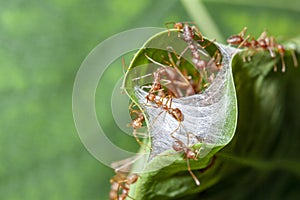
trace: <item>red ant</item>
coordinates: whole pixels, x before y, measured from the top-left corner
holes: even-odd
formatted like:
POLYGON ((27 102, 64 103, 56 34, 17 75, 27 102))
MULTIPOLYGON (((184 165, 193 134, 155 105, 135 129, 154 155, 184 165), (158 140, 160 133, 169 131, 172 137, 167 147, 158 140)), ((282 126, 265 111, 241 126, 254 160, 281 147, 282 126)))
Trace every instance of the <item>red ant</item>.
MULTIPOLYGON (((175 97, 179 97, 188 96, 194 95, 196 93, 193 86, 191 82, 191 76, 188 75, 187 71, 183 71, 186 69, 184 68, 183 67, 182 72, 179 68, 180 63, 182 55, 178 57, 175 51, 172 47, 168 46, 167 48, 168 52, 169 62, 165 61, 169 66, 170 67, 165 70, 169 73, 165 73, 167 77, 170 81, 170 85, 168 85, 168 89, 170 89, 175 92, 175 97), (173 53, 176 57, 177 59, 176 64, 174 61, 172 57, 171 51, 173 51, 173 53)), ((152 60, 152 62, 156 63, 157 65, 161 65, 161 64, 157 62, 152 60)))
POLYGON ((110 178, 111 188, 109 195, 110 200, 125 200, 127 198, 134 199, 128 195, 130 189, 130 185, 136 182, 137 181, 139 176, 136 174, 127 175, 127 173, 121 172, 116 172, 116 174, 111 180, 110 178))
MULTIPOLYGON (((169 114, 176 120, 180 122, 184 121, 184 117, 180 109, 171 107, 172 103, 173 94, 166 95, 164 91, 160 82, 161 80, 161 76, 160 76, 167 66, 165 66, 155 61, 151 58, 149 57, 145 54, 146 57, 152 62, 163 66, 163 70, 162 68, 158 68, 153 74, 154 78, 152 85, 151 85, 147 95, 145 97, 147 101, 155 104, 158 108, 162 108, 164 110, 169 114), (162 96, 158 96, 158 93, 162 94, 160 95, 162 96)), ((174 73, 170 71, 168 72, 165 73, 174 73)), ((143 119, 141 118, 136 118, 139 119, 143 119)), ((145 86, 143 87, 147 87, 149 86, 145 86)))
MULTIPOLYGON (((184 117, 180 109, 171 107, 172 101, 172 95, 168 95, 166 96, 164 95, 158 99, 155 93, 155 92, 160 91, 161 91, 162 88, 160 83, 160 79, 159 72, 158 74, 157 71, 154 74, 154 80, 150 90, 149 91, 147 96, 146 97, 147 101, 149 101, 153 103, 157 106, 162 108, 174 118, 178 121, 181 122, 184 120, 184 117)), ((146 57, 151 61, 155 63, 158 63, 149 57, 145 54, 146 57)))
POLYGON ((201 70, 205 70, 206 65, 205 61, 200 58, 200 54, 199 51, 203 52, 202 49, 199 48, 197 43, 195 41, 195 33, 200 37, 200 41, 203 42, 204 40, 202 35, 198 28, 195 26, 191 26, 187 23, 178 22, 174 24, 174 28, 178 30, 178 31, 182 31, 183 40, 187 43, 188 47, 182 52, 180 57, 188 50, 186 49, 190 49, 192 54, 192 61, 196 68, 201 70))
POLYGON ((191 95, 195 94, 193 87, 189 81, 189 78, 181 72, 173 60, 172 56, 170 52, 168 52, 168 55, 170 62, 164 61, 170 65, 166 66, 154 60, 145 54, 145 57, 153 63, 161 67, 154 72, 153 75, 154 79, 150 90, 149 93, 158 92, 162 93, 162 95, 164 95, 162 92, 161 77, 162 76, 167 77, 163 80, 167 83, 163 85, 167 85, 169 95, 176 97, 190 96, 191 95))
POLYGON ((133 129, 133 135, 138 143, 139 143, 140 146, 145 145, 151 149, 153 149, 147 145, 140 140, 137 135, 140 134, 137 131, 137 129, 141 128, 145 119, 144 114, 143 115, 142 111, 131 108, 136 104, 134 104, 133 101, 129 107, 131 117, 132 115, 136 115, 136 118, 132 120, 133 121, 129 124, 133 129))
MULTIPOLYGON (((196 150, 193 150, 189 147, 186 145, 181 141, 177 139, 173 144, 172 147, 176 152, 183 152, 185 156, 185 158, 187 162, 187 167, 190 174, 194 180, 197 186, 201 185, 200 184, 200 181, 198 179, 192 171, 191 169, 189 159, 196 160, 198 159, 198 153, 200 153, 196 150)), ((189 141, 189 138, 188 139, 189 141)))
POLYGON ((247 40, 249 39, 250 35, 248 35, 245 39, 244 37, 247 30, 247 27, 244 27, 242 31, 239 34, 230 36, 227 40, 227 43, 233 45, 239 45, 238 48, 240 48, 242 46, 249 47, 249 43, 250 44, 247 40))
MULTIPOLYGON (((200 59, 202 63, 203 69, 207 68, 208 65, 209 67, 209 72, 205 70, 199 69, 197 69, 196 74, 193 75, 197 77, 197 81, 192 80, 191 76, 185 75, 184 76, 188 83, 188 88, 184 88, 187 94, 190 94, 186 96, 189 96, 199 92, 200 91, 204 88, 208 87, 209 85, 213 80, 215 75, 214 72, 216 72, 220 70, 222 65, 220 61, 221 61, 222 57, 220 52, 216 51, 213 57, 208 61, 202 60, 200 59)), ((171 66, 179 66, 181 57, 182 57, 187 48, 177 57, 175 51, 171 46, 167 47, 168 50, 173 52, 177 58, 177 60, 176 65, 172 58, 172 56, 170 56, 171 66)), ((187 86, 185 85, 187 84, 183 83, 184 85, 182 86, 187 86)), ((170 54, 170 52, 167 53, 170 54)), ((183 71, 182 74, 184 73, 183 71)))
MULTIPOLYGON (((269 52, 271 57, 274 58, 276 57, 276 52, 275 54, 274 50, 277 50, 281 58, 282 64, 282 72, 285 72, 286 68, 284 60, 285 49, 283 45, 281 44, 276 43, 275 38, 272 36, 267 36, 267 32, 266 31, 262 32, 262 33, 256 41, 253 37, 249 43, 250 34, 245 39, 244 37, 247 30, 245 26, 242 31, 237 35, 230 36, 227 40, 227 44, 228 43, 232 45, 239 45, 238 48, 243 47, 244 47, 255 50, 261 49, 270 51, 269 52)), ((298 64, 295 60, 295 56, 296 55, 292 54, 294 63, 294 66, 297 66, 298 64)), ((274 71, 277 71, 277 67, 275 63, 274 67, 274 71)), ((251 56, 247 57, 250 58, 250 57, 251 56)))
MULTIPOLYGON (((194 39, 195 35, 195 33, 200 37, 201 41, 203 41, 203 37, 202 34, 197 27, 194 22, 169 22, 165 24, 167 28, 168 29, 169 29, 168 25, 170 24, 174 24, 173 27, 178 30, 178 32, 182 31, 186 33, 185 38, 186 39, 190 40, 194 39), (191 26, 189 24, 195 24, 191 26)), ((177 36, 180 37, 180 35, 177 36)), ((170 33, 169 34, 170 36, 170 33)))
POLYGON ((181 53, 177 59, 180 61, 180 59, 188 49, 190 49, 192 57, 192 62, 196 68, 200 73, 199 83, 202 83, 203 79, 204 81, 204 87, 208 86, 210 82, 210 78, 208 78, 208 74, 206 70, 207 66, 208 68, 209 66, 211 71, 216 71, 220 69, 221 67, 220 61, 221 59, 221 54, 216 52, 213 58, 208 62, 202 59, 200 55, 202 54, 206 56, 206 57, 210 57, 209 56, 204 50, 207 46, 211 44, 212 42, 209 43, 204 46, 199 46, 199 44, 195 41, 196 37, 195 38, 196 34, 200 39, 200 43, 204 41, 202 34, 196 26, 190 26, 188 22, 181 23, 183 22, 178 22, 174 24, 174 28, 178 30, 178 31, 182 31, 182 39, 186 42, 188 46, 181 53))
POLYGON ((148 95, 146 97, 147 100, 155 104, 156 104, 157 107, 161 107, 163 109, 169 114, 176 120, 181 123, 184 119, 184 115, 182 114, 181 110, 177 108, 173 108, 171 107, 172 103, 172 97, 170 96, 160 97, 162 98, 157 99, 157 96, 153 93, 148 93, 148 95))
MULTIPOLYGON (((281 44, 277 44, 274 37, 272 36, 268 37, 266 31, 264 31, 258 39, 258 43, 261 48, 264 49, 268 49, 270 54, 273 59, 274 57, 275 59, 276 55, 273 49, 277 49, 277 50, 280 55, 282 63, 282 72, 285 72, 286 67, 285 66, 284 58, 285 50, 284 46, 281 44)), ((277 71, 277 67, 275 64, 274 69, 274 71, 277 71)))
POLYGON ((129 196, 130 185, 135 183, 138 179, 139 175, 134 173, 129 175, 128 175, 133 163, 139 158, 137 157, 132 157, 119 161, 114 162, 110 165, 115 169, 115 173, 116 173, 114 177, 110 179, 111 187, 111 191, 110 189, 109 196, 110 200, 125 200, 128 196, 128 198, 133 199, 133 198, 129 196))

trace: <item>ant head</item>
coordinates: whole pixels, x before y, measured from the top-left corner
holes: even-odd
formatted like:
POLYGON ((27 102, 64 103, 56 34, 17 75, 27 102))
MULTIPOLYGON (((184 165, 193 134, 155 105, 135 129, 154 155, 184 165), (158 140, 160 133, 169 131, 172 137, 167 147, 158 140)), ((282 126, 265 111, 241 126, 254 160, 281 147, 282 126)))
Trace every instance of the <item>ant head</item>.
POLYGON ((178 22, 174 24, 174 28, 179 30, 183 29, 183 24, 180 22, 178 22))
POLYGON ((161 88, 161 84, 158 82, 153 85, 153 89, 154 91, 162 89, 161 88))
POLYGON ((153 93, 149 93, 146 97, 147 100, 152 102, 153 101, 155 100, 155 95, 153 93))

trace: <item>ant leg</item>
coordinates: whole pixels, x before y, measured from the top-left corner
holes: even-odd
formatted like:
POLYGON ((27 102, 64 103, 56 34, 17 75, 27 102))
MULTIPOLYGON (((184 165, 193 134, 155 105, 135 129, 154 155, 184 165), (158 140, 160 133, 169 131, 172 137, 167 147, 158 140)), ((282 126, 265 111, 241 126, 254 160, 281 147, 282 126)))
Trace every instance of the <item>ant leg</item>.
POLYGON ((169 25, 172 24, 173 24, 174 27, 175 22, 166 22, 165 25, 166 28, 169 29, 170 29, 169 25))
MULTIPOLYGON (((189 132, 187 132, 187 138, 188 136, 187 141, 187 146, 189 146, 189 141, 190 137, 189 136, 190 134, 194 136, 198 141, 199 142, 203 143, 203 139, 199 139, 199 136, 198 136, 193 133, 189 132)), ((193 160, 198 160, 198 158, 200 151, 199 150, 201 147, 200 148, 195 150, 196 154, 193 158, 193 160)), ((195 145, 194 143, 193 147, 195 145)))
POLYGON ((267 36, 267 32, 265 29, 265 32, 264 30, 258 38, 257 41, 264 40, 265 40, 267 36))
POLYGON ((248 55, 247 60, 249 62, 251 62, 252 59, 251 55, 248 55))
POLYGON ((282 72, 285 72, 286 66, 285 68, 285 63, 284 58, 285 50, 283 46, 284 45, 279 45, 281 44, 277 45, 277 48, 278 52, 280 55, 282 63, 282 72))
POLYGON ((243 53, 242 59, 245 64, 247 61, 245 53, 243 53))
POLYGON ((172 65, 177 67, 178 66, 180 65, 180 60, 189 48, 188 46, 181 52, 179 56, 177 56, 177 54, 173 47, 169 46, 167 46, 167 47, 169 58, 170 59, 170 54, 169 56, 170 51, 176 56, 177 60, 176 64, 170 60, 171 62, 172 65))
POLYGON ((138 135, 138 131, 137 133, 135 128, 133 131, 133 135, 140 146, 144 146, 143 145, 149 148, 150 150, 151 151, 152 151, 152 147, 147 144, 146 144, 139 139, 137 135, 138 135))
POLYGON ((178 67, 180 63, 180 60, 182 56, 181 54, 178 58, 177 56, 177 55, 174 49, 170 46, 168 46, 167 49, 168 50, 168 49, 173 51, 174 54, 177 58, 177 60, 176 65, 172 57, 171 52, 168 51, 168 55, 170 61, 172 65, 181 78, 183 79, 186 84, 187 85, 191 84, 189 82, 179 69, 178 67))
POLYGON ((273 67, 274 72, 277 72, 277 67, 276 62, 273 67))
POLYGON ((128 195, 128 193, 130 189, 130 183, 129 185, 128 180, 122 180, 117 182, 118 186, 117 199, 115 200, 125 200, 128 196, 128 198, 133 199, 132 197, 128 195), (118 193, 122 192, 121 193, 121 194, 118 193))
POLYGON ((191 27, 194 32, 200 37, 201 42, 203 42, 204 41, 202 33, 200 31, 197 26, 193 26, 191 27))
POLYGON ((130 115, 134 114, 138 115, 142 113, 141 112, 139 108, 137 106, 132 100, 128 108, 130 112, 130 115), (137 107, 139 109, 134 109, 133 107, 137 107))
POLYGON ((215 70, 220 70, 222 66, 222 64, 220 62, 222 57, 220 53, 221 52, 216 51, 214 54, 214 56, 208 61, 206 65, 210 67, 214 67, 217 69, 215 70))
POLYGON ((143 86, 141 86, 141 88, 142 90, 147 89, 151 89, 152 87, 153 86, 145 85, 143 86))
POLYGON ((279 55, 281 56, 282 66, 282 72, 285 72, 286 68, 284 60, 284 56, 283 55, 279 55))
POLYGON ((177 66, 181 65, 180 64, 180 60, 187 51, 189 48, 189 46, 187 46, 180 54, 177 58, 178 59, 176 63, 177 66))
MULTIPOLYGON (((188 90, 187 88, 186 90, 190 92, 190 95, 196 93, 195 90, 189 81, 188 78, 187 78, 183 75, 181 71, 177 72, 180 74, 182 78, 184 78, 186 85, 187 86, 189 86, 188 90)), ((183 58, 183 56, 190 47, 188 45, 181 53, 179 56, 176 56, 177 57, 177 61, 175 65, 175 66, 179 66, 180 64, 180 60, 182 56, 183 58)), ((204 55, 208 57, 210 56, 205 52, 201 50, 199 49, 201 48, 198 48, 198 52, 199 51, 204 55)), ((173 51, 175 55, 177 54, 176 53, 173 48, 173 51)), ((168 47, 166 48, 172 49, 172 47, 168 47)), ((200 45, 198 46, 201 46, 202 49, 202 46, 200 45)))
POLYGON ((125 72, 128 71, 128 67, 126 65, 124 57, 122 57, 122 64, 123 74, 127 73, 125 72), (125 68, 126 68, 126 69, 125 70, 125 68))
POLYGON ((148 134, 147 133, 139 132, 136 131, 135 133, 137 137, 138 135, 144 138, 148 137, 148 134))
POLYGON ((276 55, 272 47, 268 47, 268 49, 269 53, 272 58, 276 58, 276 55))
MULTIPOLYGON (((141 114, 141 112, 137 110, 131 109, 130 110, 130 117, 131 115, 131 118, 134 113, 136 117, 135 119, 137 119, 141 114)), ((130 126, 133 124, 131 123, 129 124, 127 125, 130 126)))
POLYGON ((150 73, 136 78, 134 78, 130 80, 134 81, 144 78, 148 77, 152 75, 152 73, 150 73))
POLYGON ((248 40, 250 37, 250 35, 248 35, 240 44, 237 48, 238 49, 244 45, 244 43, 248 42, 248 40))
MULTIPOLYGON (((176 62, 176 65, 172 57, 171 52, 168 52, 168 56, 172 66, 176 70, 177 74, 175 72, 172 72, 169 66, 166 66, 154 60, 145 54, 145 55, 147 58, 148 59, 155 64, 156 64, 162 67, 165 71, 166 75, 170 78, 169 83, 172 83, 174 78, 171 78, 178 74, 181 78, 185 85, 185 86, 189 86, 190 85, 192 87, 187 79, 178 68, 177 66, 178 66, 176 62)), ((176 54, 175 50, 171 47, 170 46, 166 48, 174 52, 175 56, 176 54)), ((177 87, 174 87, 174 90, 177 90, 172 92, 178 93, 180 93, 177 87)), ((178 59, 177 62, 181 60, 179 59, 178 59)))
POLYGON ((296 68, 298 65, 297 57, 295 51, 296 50, 291 50, 292 57, 294 65, 296 68))
POLYGON ((189 149, 190 141, 190 135, 189 134, 191 133, 187 132, 186 133, 187 139, 187 143, 186 144, 188 145, 186 145, 189 149))
POLYGON ((200 181, 198 179, 192 171, 190 165, 189 159, 187 159, 187 164, 188 170, 190 174, 194 180, 197 186, 201 185, 200 184, 200 181))
MULTIPOLYGON (((111 162, 111 167, 115 169, 115 173, 118 174, 126 174, 131 170, 133 163, 137 161, 140 157, 141 156, 135 156, 127 158, 126 158, 122 160, 113 162, 112 164, 111 162)), ((111 180, 114 181, 113 177, 111 180)))
POLYGON ((274 70, 274 72, 277 72, 277 65, 275 63, 273 68, 274 70))
POLYGON ((212 42, 216 42, 216 39, 212 39, 214 40, 210 40, 208 41, 210 42, 205 45, 201 47, 204 48, 204 49, 211 45, 212 44, 214 43, 212 42))
POLYGON ((172 66, 176 69, 178 69, 178 67, 180 64, 180 62, 181 56, 177 56, 177 54, 173 47, 169 46, 166 47, 168 48, 166 48, 168 52, 168 57, 171 63, 171 67, 172 66), (172 51, 172 52, 176 57, 177 60, 176 65, 173 59, 170 51, 172 51))
MULTIPOLYGON (((155 124, 158 118, 164 111, 161 111, 153 120, 153 121, 150 126, 151 127, 155 124)), ((158 107, 157 106, 157 108, 158 108, 158 107)))
POLYGON ((131 111, 135 109, 131 108, 134 106, 134 102, 132 101, 129 106, 128 109, 131 111))
MULTIPOLYGON (((168 31, 168 37, 169 37, 171 32, 170 31, 171 27, 170 29, 169 25, 172 24, 174 29, 174 24, 175 26, 176 22, 168 22, 164 24, 166 25, 165 26, 168 31)), ((180 30, 181 29, 177 28, 178 32, 178 37, 180 37, 180 30)))
POLYGON ((151 58, 145 53, 146 54, 144 54, 147 59, 155 64, 160 66, 164 68, 169 67, 167 66, 162 64, 156 61, 151 58))
POLYGON ((171 134, 170 132, 170 136, 175 140, 181 141, 178 139, 180 138, 175 137, 174 135, 179 129, 181 125, 181 121, 180 120, 178 126, 175 130, 173 130, 171 134))
POLYGON ((182 122, 179 122, 179 126, 174 130, 170 133, 170 135, 174 140, 178 140, 179 142, 179 139, 173 135, 179 130, 181 123, 182 122))
POLYGON ((245 35, 247 31, 247 27, 244 27, 240 33, 238 35, 242 37, 242 39, 245 35))
MULTIPOLYGON (((216 42, 216 39, 212 39, 214 40, 209 40, 209 43, 205 44, 207 45, 202 46, 200 46, 204 49, 211 45, 212 44, 214 43, 212 42, 216 42)), ((201 53, 206 54, 206 51, 205 53, 203 52, 201 53)), ((210 55, 206 55, 204 56, 208 56, 210 55)))

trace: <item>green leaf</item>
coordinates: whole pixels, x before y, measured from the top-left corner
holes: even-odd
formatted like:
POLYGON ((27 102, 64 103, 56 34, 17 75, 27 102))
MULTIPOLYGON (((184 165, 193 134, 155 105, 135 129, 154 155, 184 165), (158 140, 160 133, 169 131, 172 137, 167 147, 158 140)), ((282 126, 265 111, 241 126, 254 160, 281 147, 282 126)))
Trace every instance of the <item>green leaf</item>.
MULTIPOLYGON (((195 149, 200 149, 200 158, 197 160, 190 160, 191 167, 202 184, 197 186, 187 170, 187 161, 182 154, 174 152, 172 148, 162 151, 161 146, 156 144, 163 140, 171 146, 170 140, 174 142, 169 133, 153 134, 152 129, 153 124, 146 121, 151 135, 152 133, 151 144, 153 149, 150 153, 150 158, 144 170, 136 184, 131 189, 130 196, 137 200, 140 199, 169 199, 182 197, 202 191, 215 184, 219 177, 217 176, 211 179, 206 179, 206 170, 214 161, 214 155, 231 141, 235 131, 237 119, 237 112, 236 95, 231 70, 229 52, 225 50, 223 46, 215 44, 207 39, 201 42, 199 37, 198 43, 204 46, 208 46, 205 49, 212 58, 219 51, 222 56, 222 67, 211 85, 206 88, 198 94, 186 98, 194 98, 202 95, 207 97, 197 103, 201 104, 211 97, 212 102, 205 106, 208 107, 218 103, 225 111, 225 117, 218 107, 210 111, 212 115, 207 117, 209 122, 210 118, 216 120, 216 124, 213 123, 204 130, 210 138, 218 138, 209 142, 198 142, 192 147, 195 149), (219 128, 217 133, 212 131, 215 127, 219 128), (219 111, 221 115, 216 115, 219 111)), ((180 54, 187 45, 184 41, 179 38, 177 30, 169 30, 160 33, 150 38, 140 50, 135 55, 126 74, 124 84, 126 91, 133 101, 139 104, 141 109, 145 110, 145 114, 149 117, 149 109, 141 101, 136 92, 136 87, 152 82, 148 75, 154 70, 149 65, 153 64, 145 55, 160 63, 166 63, 168 60, 168 52, 165 48, 170 45, 175 49, 177 54, 180 54)), ((189 70, 193 70, 193 66, 188 62, 182 62, 180 66, 189 70)), ((162 128, 168 122, 160 121, 156 128, 162 128)), ((190 115, 198 114, 197 107, 194 110, 190 115)), ((195 135, 197 130, 191 130, 195 135)), ((181 111, 185 112, 184 107, 181 111)), ((185 118, 189 116, 185 114, 185 118)), ((201 128, 200 124, 197 128, 201 128)))
MULTIPOLYGON (((152 168, 157 170, 141 174, 139 181, 132 188, 130 195, 136 199, 196 199, 200 198, 213 199, 231 198, 242 199, 296 199, 299 194, 300 165, 298 153, 300 149, 299 145, 300 133, 299 135, 300 126, 297 120, 300 119, 300 93, 298 92, 300 84, 300 70, 294 63, 300 63, 300 53, 295 50, 299 43, 298 39, 291 43, 287 43, 284 58, 284 62, 286 66, 286 73, 281 73, 282 61, 278 53, 275 59, 271 58, 268 52, 258 51, 251 57, 251 61, 244 61, 248 54, 247 50, 240 52, 233 57, 231 62, 238 99, 239 117, 235 136, 228 146, 216 146, 204 157, 196 161, 190 161, 194 172, 201 182, 201 187, 197 187, 187 171, 187 164, 182 155, 178 154, 171 156, 172 149, 166 154, 169 156, 156 156, 148 163, 146 169, 152 168), (274 72, 274 65, 277 65, 277 72, 274 72)), ((142 59, 144 52, 151 54, 152 50, 145 48, 149 42, 158 42, 154 40, 166 33, 152 37, 136 55, 130 67, 129 72, 139 64, 148 63, 147 59, 142 59)), ((219 45, 229 53, 233 53, 237 50, 219 45)), ((132 89, 131 90, 132 99, 137 100, 132 89)), ((234 116, 227 117, 234 122, 234 116)), ((127 84, 132 86, 132 82, 128 81, 127 84)), ((156 57, 157 61, 163 61, 156 57)), ((200 143, 198 147, 204 144, 200 143)))
MULTIPOLYGON (((300 139, 299 131, 300 127, 299 121, 300 117, 300 95, 299 91, 300 81, 300 68, 294 66, 293 57, 294 50, 289 49, 290 43, 286 44, 285 62, 287 69, 285 73, 280 72, 281 62, 280 58, 272 59, 267 51, 258 53, 253 57, 251 62, 243 62, 243 53, 237 54, 233 59, 232 63, 234 79, 237 93, 238 101, 239 118, 236 132, 232 142, 216 155, 217 159, 210 172, 211 178, 218 176, 222 176, 218 183, 204 192, 198 194, 191 198, 196 199, 200 198, 213 200, 230 198, 231 199, 299 199, 300 185, 300 162, 298 153, 300 149, 299 143, 300 139), (278 72, 272 71, 275 63, 278 67, 278 72)), ((299 64, 300 60, 299 50, 296 55, 299 64)))

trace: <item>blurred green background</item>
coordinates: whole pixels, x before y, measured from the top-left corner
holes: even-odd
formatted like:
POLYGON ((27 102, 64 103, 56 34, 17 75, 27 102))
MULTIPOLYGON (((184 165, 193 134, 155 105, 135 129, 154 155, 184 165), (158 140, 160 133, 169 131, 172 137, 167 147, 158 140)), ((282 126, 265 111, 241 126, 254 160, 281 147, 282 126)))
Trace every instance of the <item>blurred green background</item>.
MULTIPOLYGON (((217 34, 217 41, 224 42, 224 38, 240 31, 244 26, 248 26, 250 33, 257 37, 266 27, 274 36, 284 36, 280 39, 289 39, 300 36, 300 2, 295 0, 260 1, 226 0, 199 1, 193 0, 178 1, 162 0, 158 1, 144 0, 92 0, 88 1, 78 0, 51 0, 43 1, 31 0, 23 1, 19 0, 7 1, 1 0, 0 7, 0 106, 1 110, 0 123, 0 199, 108 199, 109 179, 113 175, 113 171, 92 157, 81 143, 75 128, 72 115, 72 89, 74 80, 81 63, 91 50, 102 41, 112 35, 131 28, 152 26, 163 27, 166 22, 183 21, 194 21, 200 24, 200 28, 204 35, 213 39, 217 34), (204 9, 208 12, 197 12, 198 8, 204 9), (208 23, 213 21, 213 28, 208 23)), ((107 117, 102 123, 105 131, 110 134, 113 141, 134 150, 138 147, 133 138, 121 136, 114 136, 119 130, 115 124, 109 110, 110 103, 109 99, 115 83, 122 75, 122 66, 120 61, 116 61, 101 83, 106 89, 97 94, 97 112, 99 119, 107 117)))

